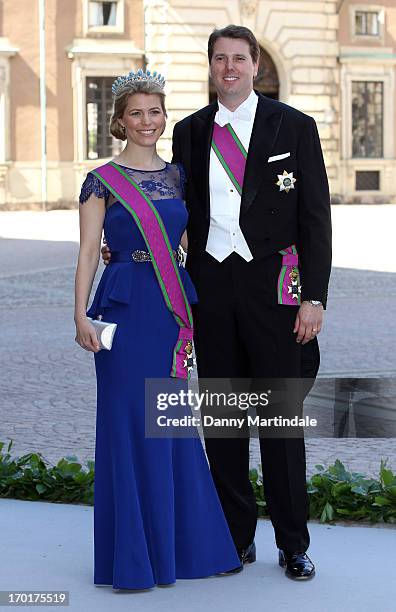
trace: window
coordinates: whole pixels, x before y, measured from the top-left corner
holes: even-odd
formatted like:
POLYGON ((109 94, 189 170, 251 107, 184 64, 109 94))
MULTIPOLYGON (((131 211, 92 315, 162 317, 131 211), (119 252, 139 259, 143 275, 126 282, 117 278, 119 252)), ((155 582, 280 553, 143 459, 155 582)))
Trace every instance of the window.
POLYGON ((380 171, 356 171, 355 178, 355 190, 380 190, 380 171))
POLYGON ((358 36, 374 36, 378 37, 380 33, 380 29, 379 25, 380 23, 379 16, 379 12, 373 12, 355 11, 355 34, 358 36))
POLYGON ((84 0, 84 32, 88 34, 91 33, 122 33, 124 30, 124 6, 125 0, 114 0, 110 1, 104 0, 84 0))
POLYGON ((94 159, 112 157, 120 152, 122 148, 122 142, 112 137, 109 131, 110 120, 112 113, 113 105, 111 87, 115 77, 88 77, 86 80, 86 114, 87 136, 87 144, 86 159, 94 159))
POLYGON ((352 157, 367 158, 379 158, 383 156, 383 82, 357 81, 352 81, 352 157))
POLYGON ((117 1, 99 1, 89 1, 89 27, 104 26, 116 26, 117 6, 117 1))

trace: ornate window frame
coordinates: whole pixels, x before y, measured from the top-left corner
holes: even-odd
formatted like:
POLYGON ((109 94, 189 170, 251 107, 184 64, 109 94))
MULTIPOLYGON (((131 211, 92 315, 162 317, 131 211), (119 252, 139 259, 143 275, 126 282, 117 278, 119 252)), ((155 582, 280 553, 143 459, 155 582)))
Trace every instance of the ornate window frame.
MULTIPOLYGON (((125 0, 109 0, 117 3, 117 12, 116 25, 94 26, 89 26, 89 4, 91 0, 83 0, 83 35, 88 36, 91 34, 122 34, 125 30, 125 0)), ((95 1, 103 2, 106 0, 96 0, 95 1)))
POLYGON ((352 42, 360 42, 363 44, 370 42, 383 45, 385 40, 385 26, 386 12, 384 6, 373 4, 353 4, 349 6, 350 36, 352 42), (364 12, 366 13, 375 12, 379 14, 379 32, 378 36, 360 34, 356 34, 355 25, 355 16, 357 12, 364 12))
POLYGON ((357 198, 361 201, 367 202, 376 195, 381 198, 395 195, 392 182, 395 151, 395 120, 393 107, 395 91, 395 70, 396 61, 392 56, 391 50, 383 48, 379 54, 372 48, 343 47, 340 54, 341 70, 340 86, 341 90, 341 135, 340 184, 341 192, 349 198, 357 198), (352 158, 352 81, 381 81, 383 85, 383 125, 383 158, 352 158), (364 171, 366 170, 375 170, 380 172, 380 191, 371 191, 355 190, 356 171, 364 171), (362 55, 367 59, 362 63, 362 55))
POLYGON ((136 48, 128 41, 104 41, 77 39, 67 51, 69 59, 73 60, 71 67, 72 73, 74 128, 74 162, 88 166, 97 164, 97 160, 89 160, 86 156, 87 145, 86 104, 86 77, 116 77, 133 69, 135 70, 143 66, 144 60, 144 50, 136 48))

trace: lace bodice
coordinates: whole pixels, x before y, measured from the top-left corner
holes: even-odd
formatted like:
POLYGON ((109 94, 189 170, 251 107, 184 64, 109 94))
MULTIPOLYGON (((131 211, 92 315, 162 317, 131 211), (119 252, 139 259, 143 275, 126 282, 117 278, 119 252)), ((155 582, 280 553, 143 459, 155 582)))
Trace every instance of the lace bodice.
MULTIPOLYGON (((133 169, 125 166, 121 166, 135 181, 151 200, 172 199, 185 199, 185 173, 182 165, 166 163, 165 168, 160 170, 150 171, 133 169)), ((103 185, 99 179, 89 172, 82 186, 79 201, 81 205, 86 202, 93 192, 99 198, 104 198, 106 202, 106 208, 114 202, 114 198, 107 188, 103 185)))

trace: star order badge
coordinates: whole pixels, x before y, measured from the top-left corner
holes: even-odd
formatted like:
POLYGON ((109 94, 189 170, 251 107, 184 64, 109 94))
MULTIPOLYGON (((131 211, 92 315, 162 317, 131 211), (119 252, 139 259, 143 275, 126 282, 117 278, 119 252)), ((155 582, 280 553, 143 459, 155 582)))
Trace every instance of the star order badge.
POLYGON ((299 295, 301 292, 301 286, 299 285, 297 280, 291 280, 291 285, 288 286, 288 294, 291 294, 291 298, 293 299, 297 299, 298 300, 299 295))
POLYGON ((291 298, 293 299, 297 299, 298 301, 299 296, 301 293, 301 285, 299 285, 299 273, 297 268, 293 267, 293 268, 289 275, 291 283, 291 285, 288 285, 288 294, 291 294, 291 298))
POLYGON ((183 366, 187 369, 188 373, 192 371, 197 361, 193 358, 192 354, 193 348, 191 341, 186 341, 186 345, 184 350, 186 354, 186 358, 184 359, 183 366))
POLYGON ((282 175, 277 175, 279 180, 276 183, 277 186, 279 186, 279 191, 286 191, 286 193, 288 193, 290 189, 294 189, 294 183, 295 183, 297 179, 293 178, 293 172, 288 173, 285 169, 282 175))

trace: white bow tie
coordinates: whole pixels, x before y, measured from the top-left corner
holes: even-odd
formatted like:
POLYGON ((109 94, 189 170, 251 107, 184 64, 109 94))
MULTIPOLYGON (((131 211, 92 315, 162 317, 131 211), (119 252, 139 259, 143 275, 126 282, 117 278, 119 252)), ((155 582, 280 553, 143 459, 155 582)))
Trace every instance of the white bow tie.
POLYGON ((251 121, 252 115, 251 111, 247 108, 237 109, 233 112, 227 109, 223 108, 219 108, 218 114, 217 115, 216 122, 222 127, 228 123, 230 123, 234 120, 251 121))

